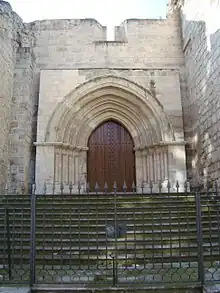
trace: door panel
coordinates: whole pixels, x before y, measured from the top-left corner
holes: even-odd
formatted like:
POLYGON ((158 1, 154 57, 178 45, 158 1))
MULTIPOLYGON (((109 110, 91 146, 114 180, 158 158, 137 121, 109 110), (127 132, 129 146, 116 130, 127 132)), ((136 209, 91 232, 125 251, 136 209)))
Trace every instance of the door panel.
POLYGON ((92 134, 89 139, 88 145, 89 149, 88 154, 88 160, 87 164, 88 172, 87 171, 89 184, 93 189, 97 181, 102 191, 105 183, 106 181, 111 192, 115 180, 116 181, 118 190, 122 190, 123 183, 125 181, 129 190, 131 190, 132 183, 135 181, 135 165, 134 146, 133 141, 128 131, 120 124, 114 121, 107 121, 99 126, 92 134))

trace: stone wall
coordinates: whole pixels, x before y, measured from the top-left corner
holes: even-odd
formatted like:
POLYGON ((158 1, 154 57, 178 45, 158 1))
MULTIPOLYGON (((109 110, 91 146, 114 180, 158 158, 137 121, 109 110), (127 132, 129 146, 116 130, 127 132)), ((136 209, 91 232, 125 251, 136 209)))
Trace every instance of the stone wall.
POLYGON ((8 153, 8 136, 10 124, 10 108, 13 89, 14 60, 13 47, 13 16, 11 8, 9 4, 0 0, 0 126, 0 132, 0 189, 4 186, 7 179, 8 153))
POLYGON ((34 127, 33 123, 34 111, 34 103, 33 88, 35 69, 35 60, 32 51, 29 47, 18 48, 17 57, 14 74, 14 88, 11 111, 11 124, 9 138, 9 189, 13 191, 19 188, 18 182, 23 184, 27 191, 28 187, 28 182, 33 184, 33 175, 32 173, 34 161, 33 155, 33 131, 34 127))
POLYGON ((185 73, 188 86, 188 93, 183 104, 185 126, 184 124, 186 140, 189 142, 187 152, 188 170, 191 170, 189 176, 194 179, 195 183, 202 182, 206 183, 215 179, 219 179, 220 169, 220 98, 219 100, 220 92, 220 26, 219 16, 220 10, 220 2, 216 0, 211 1, 207 0, 202 1, 198 6, 198 0, 186 0, 182 10, 182 23, 183 49, 185 57, 185 73))
MULTIPOLYGON (((36 101, 31 93, 32 89, 31 79, 34 79, 33 72, 28 67, 27 56, 34 44, 34 36, 29 29, 25 25, 22 20, 12 9, 9 3, 0 0, 0 126, 1 124, 0 133, 0 187, 6 186, 7 181, 10 186, 16 176, 21 180, 19 173, 24 172, 25 168, 30 170, 30 166, 25 166, 22 159, 18 165, 18 162, 22 156, 28 158, 29 154, 29 150, 33 144, 33 138, 31 143, 28 136, 33 136, 32 130, 27 134, 24 130, 24 126, 27 128, 31 126, 33 118, 33 114, 29 112, 30 108, 26 106, 24 99, 30 104, 36 101), (21 146, 23 141, 26 141, 26 147, 21 146), (23 58, 21 55, 23 51, 23 58), (29 93, 27 89, 29 86, 29 93)), ((21 181, 24 182, 24 177, 21 181)))

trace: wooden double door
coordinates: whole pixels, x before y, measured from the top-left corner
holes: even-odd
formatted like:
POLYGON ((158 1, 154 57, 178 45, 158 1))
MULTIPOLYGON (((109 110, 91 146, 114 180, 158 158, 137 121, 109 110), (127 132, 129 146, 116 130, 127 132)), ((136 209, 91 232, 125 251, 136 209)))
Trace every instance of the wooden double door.
POLYGON ((97 182, 102 191, 106 182, 111 192, 115 181, 117 184, 117 190, 122 192, 124 182, 126 182, 127 190, 131 192, 132 184, 135 180, 135 161, 134 146, 132 138, 127 129, 119 123, 115 121, 107 121, 96 128, 89 138, 88 145, 89 150, 88 151, 87 171, 88 181, 92 190, 97 182))

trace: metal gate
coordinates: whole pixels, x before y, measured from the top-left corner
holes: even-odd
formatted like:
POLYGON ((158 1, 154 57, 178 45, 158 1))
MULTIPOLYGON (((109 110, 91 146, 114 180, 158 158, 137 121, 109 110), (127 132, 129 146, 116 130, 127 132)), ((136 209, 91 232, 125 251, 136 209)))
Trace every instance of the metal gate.
POLYGON ((0 211, 2 227, 1 231, 1 263, 0 274, 2 283, 28 283, 32 285, 59 284, 66 284, 82 287, 117 287, 186 286, 202 286, 206 284, 220 282, 220 197, 217 192, 203 193, 154 193, 146 194, 142 192, 120 193, 115 189, 113 193, 101 192, 80 194, 40 195, 8 195, 2 198, 0 211))

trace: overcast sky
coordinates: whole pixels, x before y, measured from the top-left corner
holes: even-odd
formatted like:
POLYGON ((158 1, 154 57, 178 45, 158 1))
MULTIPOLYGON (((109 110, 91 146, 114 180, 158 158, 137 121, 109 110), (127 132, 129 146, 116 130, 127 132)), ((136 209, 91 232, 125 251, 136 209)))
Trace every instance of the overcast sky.
POLYGON ((25 22, 29 22, 42 19, 71 18, 95 18, 103 25, 107 25, 110 32, 114 26, 119 24, 127 18, 158 18, 166 16, 166 10, 167 0, 8 0, 8 1, 16 12, 22 17, 25 22))

